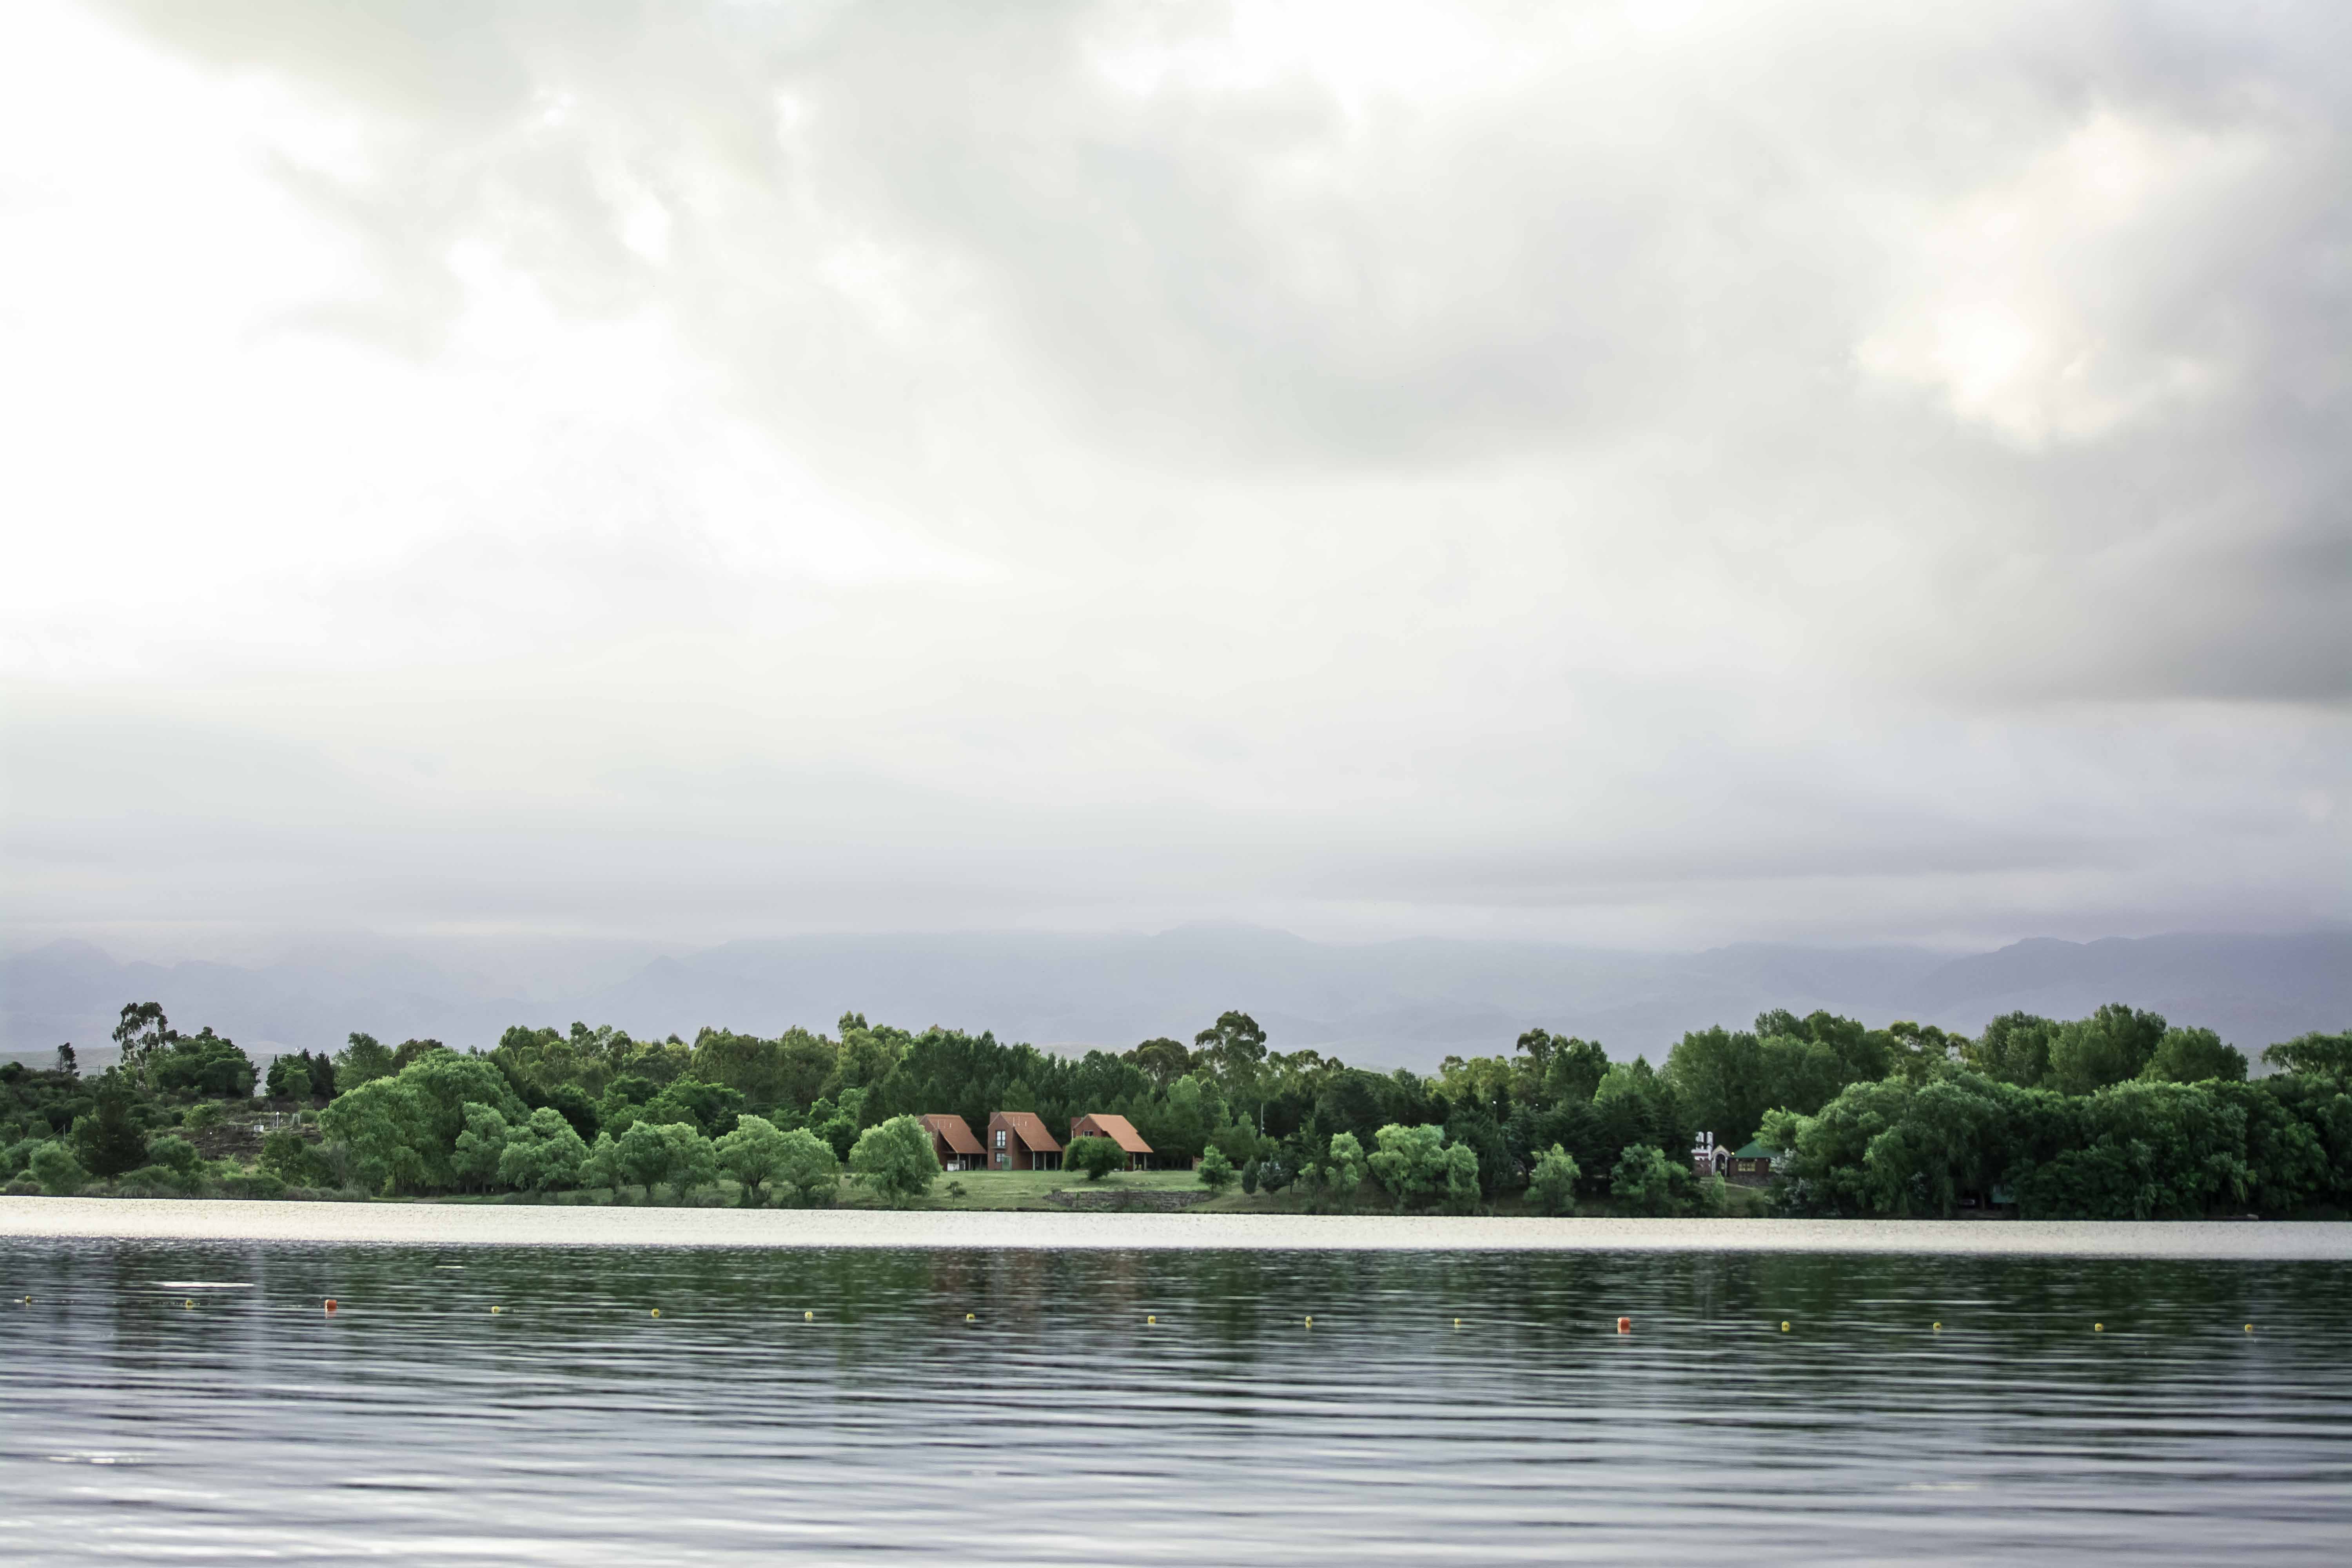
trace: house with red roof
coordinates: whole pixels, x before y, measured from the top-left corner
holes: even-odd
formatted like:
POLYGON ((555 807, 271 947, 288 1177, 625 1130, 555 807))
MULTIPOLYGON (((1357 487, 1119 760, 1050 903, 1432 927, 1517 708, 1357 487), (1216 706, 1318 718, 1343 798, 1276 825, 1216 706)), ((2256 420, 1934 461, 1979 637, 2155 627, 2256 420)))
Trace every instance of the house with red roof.
POLYGON ((943 1171, 970 1171, 982 1168, 984 1157, 982 1144, 960 1115, 938 1113, 923 1115, 919 1120, 932 1137, 933 1152, 943 1171))
POLYGON ((1142 1139, 1126 1117, 1107 1113, 1089 1113, 1072 1119, 1070 1133, 1071 1142, 1088 1136, 1105 1137, 1113 1141, 1127 1155, 1125 1170, 1137 1171, 1155 1168, 1156 1156, 1150 1145, 1142 1139))
POLYGON ((996 1170, 1054 1170, 1061 1168, 1063 1150, 1036 1115, 1028 1111, 998 1111, 991 1114, 984 1150, 988 1169, 996 1170))

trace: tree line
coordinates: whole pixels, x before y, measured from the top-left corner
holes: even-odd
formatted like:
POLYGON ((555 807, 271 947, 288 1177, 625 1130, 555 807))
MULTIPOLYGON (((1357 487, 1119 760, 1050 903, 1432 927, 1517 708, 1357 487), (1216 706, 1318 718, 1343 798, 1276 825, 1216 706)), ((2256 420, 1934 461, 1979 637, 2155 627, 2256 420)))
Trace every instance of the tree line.
MULTIPOLYGON (((1660 1063, 1612 1061, 1598 1043, 1532 1027, 1504 1055, 1445 1058, 1435 1074, 1370 1071, 1312 1050, 1279 1052, 1248 1014, 1228 1011, 1195 1036, 1067 1057, 951 1029, 906 1030, 845 1014, 831 1035, 794 1027, 772 1037, 705 1027, 692 1039, 640 1040, 614 1026, 511 1027, 488 1050, 352 1035, 340 1051, 280 1055, 262 1076, 244 1051, 207 1028, 183 1036, 153 1003, 127 1005, 115 1032, 120 1065, 85 1079, 66 1047, 55 1069, 0 1068, 0 1179, 18 1190, 66 1191, 99 1180, 122 1191, 292 1188, 370 1194, 593 1190, 675 1202, 726 1178, 746 1202, 828 1202, 845 1178, 894 1203, 918 1202, 939 1173, 919 1115, 948 1111, 982 1129, 992 1110, 1030 1110, 1055 1128, 1087 1111, 1123 1114, 1163 1157, 1197 1163, 1204 1184, 1283 1194, 1305 1206, 1510 1207, 1560 1214, 1596 1200, 1649 1214, 1693 1213, 1721 1198, 1693 1173, 1687 1152, 1700 1130, 1734 1147, 1758 1138, 1778 1153, 1775 1202, 1792 1214, 1946 1214, 1970 1201, 2009 1201, 2028 1215, 2117 1217, 2352 1207, 2352 1035, 2312 1035, 2269 1048, 2265 1079, 2219 1037, 2119 1004, 2076 1021, 2009 1014, 1973 1038, 1905 1021, 1875 1028, 1832 1013, 1765 1012, 1748 1028, 1686 1033, 1660 1063), (249 1166, 202 1157, 203 1128, 258 1090, 288 1117, 249 1166)), ((1108 1148, 1072 1150, 1072 1166, 1118 1167, 1108 1148)))

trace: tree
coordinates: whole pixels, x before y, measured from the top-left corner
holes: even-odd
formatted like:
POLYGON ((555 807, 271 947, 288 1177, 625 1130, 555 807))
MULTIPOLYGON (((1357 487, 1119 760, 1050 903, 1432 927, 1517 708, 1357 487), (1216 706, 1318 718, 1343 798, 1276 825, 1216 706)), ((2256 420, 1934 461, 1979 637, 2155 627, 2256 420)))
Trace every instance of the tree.
POLYGON ((1066 1145, 1065 1152, 1065 1168, 1082 1172, 1089 1182, 1096 1182, 1112 1172, 1125 1169, 1126 1154, 1114 1140, 1105 1137, 1089 1135, 1075 1139, 1066 1145))
POLYGON ((1351 1131, 1333 1134, 1328 1143, 1324 1170, 1332 1198, 1344 1207, 1350 1206, 1369 1170, 1367 1159, 1359 1139, 1351 1131))
POLYGON ((617 1141, 616 1153, 620 1167, 629 1182, 643 1185, 646 1202, 652 1202, 656 1185, 673 1175, 677 1157, 677 1145, 664 1133, 664 1124, 639 1122, 629 1126, 617 1141))
POLYGON ((1633 1145, 1623 1152, 1612 1175, 1612 1194, 1632 1203, 1643 1213, 1654 1215, 1670 1215, 1682 1207, 1693 1175, 1688 1167, 1671 1159, 1662 1151, 1652 1145, 1633 1145))
POLYGON ((148 1153, 146 1135, 131 1118, 133 1100, 132 1085, 121 1068, 110 1068, 99 1079, 93 1112, 73 1122, 72 1140, 78 1161, 89 1173, 107 1179, 146 1164, 148 1153))
POLYGON ((2332 1080, 2340 1085, 2352 1080, 2352 1029, 2336 1035, 2311 1032, 2290 1041, 2272 1045, 2263 1051, 2264 1062, 2290 1073, 2332 1080))
POLYGON ((454 1174, 460 1183, 486 1189, 499 1179, 499 1166, 511 1133, 505 1117, 494 1107, 470 1101, 463 1103, 464 1126, 454 1141, 451 1166, 454 1174))
POLYGON ((672 1146, 673 1157, 669 1179, 674 1201, 683 1205, 696 1188, 717 1181, 719 1172, 715 1142, 695 1127, 685 1123, 660 1123, 656 1129, 672 1146))
POLYGON ((1214 1193, 1221 1194, 1237 1179, 1234 1165, 1213 1143, 1203 1151, 1197 1172, 1200 1182, 1214 1193))
POLYGON ((608 1188, 616 1203, 629 1176, 620 1156, 617 1142, 609 1132, 600 1132, 581 1165, 580 1179, 583 1185, 608 1188))
POLYGON ((1240 1185, 1244 1194, 1255 1195, 1260 1188, 1262 1172, 1261 1162, 1253 1157, 1243 1165, 1240 1176, 1240 1185))
POLYGON ((847 1161, 854 1176, 873 1188, 892 1207, 907 1206, 928 1194, 940 1170, 929 1132, 916 1116, 902 1114, 861 1133, 847 1161))
POLYGON ((306 1101, 311 1098, 312 1089, 308 1064, 298 1058, 282 1056, 272 1062, 266 1086, 271 1095, 298 1101, 306 1101))
POLYGON ((1961 1047, 1963 1063, 1989 1079, 2027 1088, 2039 1087, 2049 1074, 2050 1041, 2060 1026, 2051 1019, 2020 1011, 1998 1016, 1990 1021, 1978 1039, 1961 1047))
POLYGON ((332 1179, 331 1172, 310 1142, 291 1128, 278 1128, 264 1137, 258 1162, 259 1167, 290 1186, 322 1186, 332 1179))
POLYGON ((217 1035, 206 1025, 194 1036, 174 1036, 167 1047, 147 1058, 147 1079, 157 1089, 241 1100, 250 1097, 257 1076, 251 1059, 229 1039, 217 1035))
POLYGON ((1265 1056, 1266 1033, 1244 1012, 1228 1011, 1221 1015, 1213 1026, 1198 1033, 1195 1043, 1202 1058, 1228 1088, 1254 1086, 1265 1056))
POLYGON ((61 1044, 57 1049, 55 1070, 68 1078, 79 1077, 78 1058, 73 1046, 69 1042, 61 1044))
POLYGON ((1374 1177, 1390 1195, 1399 1210, 1435 1194, 1444 1176, 1443 1128, 1423 1124, 1408 1127, 1393 1123, 1381 1128, 1376 1135, 1377 1150, 1367 1160, 1374 1177))
POLYGON ((837 1190, 840 1173, 839 1160, 831 1146, 806 1129, 794 1129, 783 1133, 776 1178, 782 1184, 791 1187, 803 1206, 814 1204, 821 1194, 829 1196, 837 1190))
POLYGON ((1575 1161, 1558 1142, 1537 1159, 1531 1173, 1528 1193, 1530 1205, 1538 1215, 1559 1215, 1573 1212, 1575 1187, 1581 1173, 1575 1161))
POLYGON ((513 1129, 499 1160, 498 1177, 505 1185, 521 1191, 550 1191, 578 1185, 591 1149, 562 1113, 554 1107, 538 1107, 522 1124, 513 1129))
POLYGON ((355 1032, 349 1035, 347 1047, 334 1058, 334 1086, 339 1092, 347 1092, 366 1083, 393 1076, 397 1070, 392 1051, 368 1034, 355 1032))
POLYGON ((1465 1214, 1475 1212, 1482 1193, 1479 1162, 1475 1152, 1466 1143, 1455 1142, 1444 1146, 1437 1172, 1442 1180, 1445 1204, 1451 1212, 1465 1214))
POLYGON ((2052 1086, 2069 1095, 2084 1095, 2108 1085, 2137 1078, 2147 1067, 2168 1029, 2163 1016, 2119 1004, 2101 1005, 2093 1017, 2060 1025, 2051 1040, 2048 1076, 2052 1086))
POLYGON ((1171 1038, 1157 1037, 1141 1043, 1125 1055, 1125 1059, 1135 1065, 1163 1089, 1191 1070, 1193 1065, 1192 1055, 1181 1043, 1171 1038))
POLYGON ((404 1071, 415 1063, 435 1053, 446 1053, 450 1048, 436 1039, 425 1038, 412 1038, 404 1041, 392 1051, 391 1063, 394 1072, 404 1071))
POLYGON ((763 1201, 762 1185, 779 1175, 785 1163, 786 1136, 763 1116, 738 1114, 733 1129, 717 1141, 716 1151, 719 1165, 742 1185, 744 1205, 753 1207, 763 1201))
POLYGON ((433 1131, 425 1107, 415 1086, 396 1078, 376 1079, 337 1097, 320 1114, 320 1124, 327 1137, 341 1149, 363 1184, 372 1190, 393 1191, 422 1185, 430 1175, 425 1145, 432 1141, 433 1131))
POLYGON ((121 1064, 136 1076, 144 1079, 150 1060, 176 1038, 159 1003, 144 1002, 123 1005, 111 1037, 120 1050, 121 1064))
POLYGON ((43 1143, 33 1151, 27 1162, 27 1171, 40 1184, 44 1192, 51 1195, 69 1195, 79 1191, 88 1180, 88 1173, 64 1142, 54 1140, 43 1143))
POLYGON ((2250 1066, 2243 1053, 2224 1042, 2210 1028, 2190 1027, 2168 1029, 2140 1076, 2149 1081, 2193 1083, 2210 1080, 2245 1081, 2250 1066))

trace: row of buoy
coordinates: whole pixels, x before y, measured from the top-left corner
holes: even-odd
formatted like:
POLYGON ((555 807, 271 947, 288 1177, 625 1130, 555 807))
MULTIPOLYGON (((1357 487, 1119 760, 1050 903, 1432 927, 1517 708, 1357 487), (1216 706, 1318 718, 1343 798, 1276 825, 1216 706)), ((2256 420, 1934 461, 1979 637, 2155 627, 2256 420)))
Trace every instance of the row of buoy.
MULTIPOLYGON (((1633 1333, 1633 1321, 1629 1315, 1616 1318, 1616 1331, 1621 1334, 1633 1333)), ((322 1304, 325 1314, 333 1315, 338 1310, 337 1299, 327 1297, 322 1304)), ((1791 1321, 1784 1320, 1780 1322, 1780 1332, 1791 1332, 1791 1321)), ((803 1312, 804 1321, 815 1321, 815 1314, 813 1310, 803 1312)), ((1311 1329, 1315 1321, 1311 1314, 1303 1319, 1303 1326, 1311 1329)), ((1157 1326, 1157 1315, 1147 1315, 1146 1326, 1157 1326)), ((2104 1332, 2104 1321, 2094 1321, 2093 1332, 2104 1332)), ((1931 1331, 1940 1333, 1942 1327, 1940 1320, 1931 1323, 1931 1331)), ((2255 1326, 2251 1321, 2242 1325, 2242 1332, 2252 1333, 2255 1326)), ((1454 1328, 1460 1330, 1465 1321, 1458 1317, 1452 1319, 1454 1328)), ((502 1306, 494 1304, 488 1309, 493 1315, 502 1313, 502 1306)), ((964 1316, 965 1322, 977 1321, 976 1313, 967 1312, 964 1316)), ((194 1309, 194 1298, 184 1300, 184 1309, 194 1309)), ((35 1298, 28 1294, 22 1298, 23 1304, 31 1305, 35 1298)), ((662 1314, 659 1308, 650 1310, 651 1318, 658 1319, 662 1314)))

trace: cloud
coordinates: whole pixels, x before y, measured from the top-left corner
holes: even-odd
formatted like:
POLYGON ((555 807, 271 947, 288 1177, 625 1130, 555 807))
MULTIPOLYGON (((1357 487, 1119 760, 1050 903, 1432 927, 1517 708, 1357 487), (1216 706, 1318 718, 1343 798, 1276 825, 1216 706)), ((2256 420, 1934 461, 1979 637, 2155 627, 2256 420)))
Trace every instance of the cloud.
MULTIPOLYGON (((6 609, 16 852, 101 864, 87 779, 157 733, 193 757, 264 751, 289 761, 188 818, 157 815, 154 780, 103 797, 180 826, 237 920, 355 886, 392 921, 574 919, 610 931, 1279 917, 1309 926, 1687 935, 2074 931, 2342 914, 2347 752, 2347 167, 2344 22, 2328 12, 1990 5, 1929 16, 1870 6, 1033 6, 320 7, 259 1, 24 10, 1 95, 0 237, 9 275, 6 510, 33 520, 6 609), (200 851, 252 834, 343 879, 252 881, 200 851), (310 809, 354 825, 350 842, 291 836, 310 809)), ((15 923, 100 920, 117 873, 55 871, 7 909, 15 923)))

